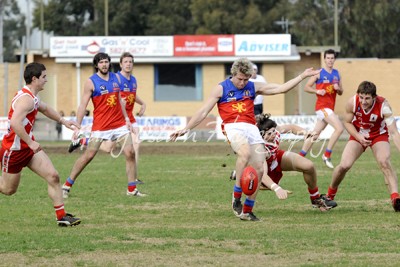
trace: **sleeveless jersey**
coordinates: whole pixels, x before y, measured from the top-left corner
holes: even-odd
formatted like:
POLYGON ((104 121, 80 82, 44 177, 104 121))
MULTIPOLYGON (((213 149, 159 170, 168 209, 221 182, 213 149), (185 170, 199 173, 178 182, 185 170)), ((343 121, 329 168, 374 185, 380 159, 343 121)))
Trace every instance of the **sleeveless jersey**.
POLYGON ((109 80, 107 81, 103 79, 99 76, 95 74, 90 77, 94 85, 94 90, 92 94, 92 100, 94 108, 93 113, 93 122, 92 131, 104 131, 121 127, 126 125, 125 119, 122 110, 118 96, 120 89, 120 84, 117 78, 115 73, 109 72, 109 80))
POLYGON ((273 170, 277 167, 278 163, 277 158, 277 152, 279 149, 280 142, 281 138, 280 139, 280 134, 277 130, 274 140, 271 142, 266 142, 265 145, 265 149, 270 152, 271 156, 267 159, 268 169, 272 171, 273 170))
POLYGON ((237 89, 229 78, 219 84, 223 87, 223 92, 221 97, 217 104, 219 113, 223 122, 223 124, 227 123, 240 122, 244 122, 252 124, 256 124, 254 109, 255 87, 253 82, 249 81, 246 86, 242 89, 237 89))
POLYGON ((385 98, 378 96, 376 97, 372 107, 368 112, 364 111, 360 103, 359 96, 355 94, 354 99, 354 110, 353 108, 354 117, 352 122, 358 132, 364 134, 368 140, 372 140, 377 137, 383 135, 388 135, 388 130, 382 114, 382 106, 385 100, 385 98))
POLYGON ((14 112, 14 104, 20 97, 25 95, 29 95, 34 103, 34 108, 28 113, 26 117, 23 121, 23 123, 25 130, 32 139, 35 140, 33 133, 33 126, 35 122, 37 112, 38 112, 39 103, 40 101, 38 97, 34 96, 28 87, 24 87, 18 91, 12 100, 10 109, 8 115, 8 125, 7 130, 8 130, 7 134, 3 137, 2 145, 3 149, 16 151, 26 149, 30 149, 27 143, 20 139, 20 138, 13 130, 10 125, 10 121, 14 112))
POLYGON ((334 69, 333 69, 331 74, 324 69, 321 70, 319 79, 316 82, 316 89, 319 90, 325 90, 326 92, 324 96, 318 95, 317 94, 317 99, 315 109, 316 111, 324 108, 328 108, 332 110, 334 110, 336 98, 336 90, 334 89, 334 85, 335 83, 339 83, 340 79, 340 76, 338 70, 334 69))
POLYGON ((124 100, 125 98, 126 106, 126 110, 131 123, 135 123, 136 121, 134 116, 133 113, 134 106, 136 98, 137 87, 137 83, 136 78, 132 75, 131 74, 129 80, 119 72, 117 74, 120 78, 122 86, 121 91, 121 96, 124 100))

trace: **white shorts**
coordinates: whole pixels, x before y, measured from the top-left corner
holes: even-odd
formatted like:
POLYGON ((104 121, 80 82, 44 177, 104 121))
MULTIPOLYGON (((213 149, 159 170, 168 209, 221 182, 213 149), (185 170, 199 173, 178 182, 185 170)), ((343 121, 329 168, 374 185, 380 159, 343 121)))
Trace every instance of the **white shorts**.
POLYGON ((224 125, 224 127, 228 141, 229 141, 234 151, 243 143, 247 143, 251 145, 256 144, 264 144, 264 141, 261 135, 257 126, 252 124, 241 122, 236 123, 228 123, 224 125))
POLYGON ((90 138, 93 139, 93 138, 96 139, 109 140, 113 141, 117 140, 122 137, 130 133, 130 132, 126 126, 121 126, 121 127, 114 129, 103 131, 92 131, 91 134, 90 138))
POLYGON ((332 109, 328 108, 324 108, 316 111, 317 119, 319 120, 323 120, 327 117, 334 113, 332 109))

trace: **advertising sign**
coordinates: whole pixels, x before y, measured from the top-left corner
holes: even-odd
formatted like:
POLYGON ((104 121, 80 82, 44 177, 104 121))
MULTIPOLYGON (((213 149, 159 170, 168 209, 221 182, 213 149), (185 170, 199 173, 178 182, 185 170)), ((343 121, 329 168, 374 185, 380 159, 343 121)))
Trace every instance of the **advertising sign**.
POLYGON ((174 37, 174 56, 230 56, 234 55, 234 35, 178 35, 174 37))
POLYGON ((136 56, 173 56, 173 36, 108 36, 100 37, 96 36, 90 37, 79 37, 73 36, 71 37, 50 37, 50 57, 92 57, 99 52, 104 52, 108 54, 112 57, 119 57, 124 52, 129 52, 136 56))
POLYGON ((287 56, 291 55, 291 34, 247 34, 245 35, 235 35, 235 55, 238 56, 287 56))

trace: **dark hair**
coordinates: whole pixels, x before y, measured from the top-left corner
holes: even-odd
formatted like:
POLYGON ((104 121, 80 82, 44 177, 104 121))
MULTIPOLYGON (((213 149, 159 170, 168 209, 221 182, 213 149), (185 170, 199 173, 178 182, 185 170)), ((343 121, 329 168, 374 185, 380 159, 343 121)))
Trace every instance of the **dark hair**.
POLYGON ((331 49, 329 49, 325 51, 324 54, 324 58, 326 58, 326 55, 329 54, 333 54, 336 59, 337 55, 338 54, 334 51, 336 50, 331 49))
POLYGON ((108 59, 109 62, 111 62, 111 60, 110 56, 106 53, 101 52, 99 53, 98 53, 94 56, 93 61, 93 65, 96 71, 98 71, 98 67, 97 66, 99 62, 100 61, 106 59, 108 59))
POLYGON ((271 114, 261 114, 256 116, 256 120, 258 128, 262 136, 264 136, 264 133, 270 129, 272 128, 276 128, 277 127, 277 123, 274 120, 270 119, 271 114))
POLYGON ((372 97, 376 97, 376 85, 373 83, 368 81, 364 81, 360 83, 357 90, 357 94, 368 94, 372 96, 372 97))
POLYGON ((123 59, 127 57, 131 57, 133 62, 134 60, 134 56, 129 52, 124 52, 120 57, 120 63, 122 63, 123 59))
POLYGON ((32 83, 32 78, 34 77, 39 78, 42 74, 42 72, 46 70, 46 68, 43 64, 35 62, 33 62, 26 65, 24 73, 24 79, 27 85, 32 83))

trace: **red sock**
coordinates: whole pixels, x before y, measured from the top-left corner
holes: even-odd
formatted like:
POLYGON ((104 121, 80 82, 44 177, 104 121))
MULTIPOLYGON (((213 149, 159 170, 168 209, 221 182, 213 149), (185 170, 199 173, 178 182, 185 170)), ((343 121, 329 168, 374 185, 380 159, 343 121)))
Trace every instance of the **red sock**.
POLYGON ((391 196, 391 200, 398 198, 399 198, 399 194, 396 192, 394 193, 392 193, 391 196))
POLYGON ((324 154, 325 157, 327 158, 331 158, 331 156, 332 150, 326 149, 325 153, 324 154))
POLYGON ((329 186, 328 189, 327 195, 328 195, 333 201, 335 197, 337 192, 338 188, 335 189, 329 186))
POLYGON ((59 220, 63 218, 66 214, 66 213, 64 209, 64 204, 60 204, 62 205, 54 206, 54 207, 56 214, 57 220, 59 220))
POLYGON ((310 195, 310 199, 312 200, 316 199, 320 197, 320 193, 319 192, 318 187, 316 187, 313 189, 308 188, 309 193, 310 195))
POLYGON ((134 185, 128 185, 128 190, 129 192, 133 192, 136 188, 137 187, 136 184, 134 185))
POLYGON ((239 198, 240 200, 242 196, 242 192, 233 192, 234 199, 235 198, 239 198))

